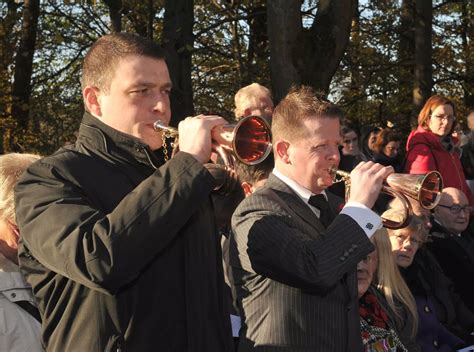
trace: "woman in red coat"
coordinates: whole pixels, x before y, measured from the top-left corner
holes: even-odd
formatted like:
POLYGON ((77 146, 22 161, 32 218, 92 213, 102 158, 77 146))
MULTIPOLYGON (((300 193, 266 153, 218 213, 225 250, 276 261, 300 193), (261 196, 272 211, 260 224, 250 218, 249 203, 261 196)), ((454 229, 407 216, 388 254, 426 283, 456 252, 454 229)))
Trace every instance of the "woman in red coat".
POLYGON ((428 99, 418 116, 418 128, 410 133, 407 142, 407 154, 405 171, 412 174, 423 174, 434 170, 440 172, 443 179, 444 187, 454 187, 462 190, 469 198, 471 205, 474 205, 474 199, 467 184, 460 160, 460 156, 455 146, 455 142, 451 136, 455 123, 455 107, 452 101, 442 96, 436 95, 428 99))

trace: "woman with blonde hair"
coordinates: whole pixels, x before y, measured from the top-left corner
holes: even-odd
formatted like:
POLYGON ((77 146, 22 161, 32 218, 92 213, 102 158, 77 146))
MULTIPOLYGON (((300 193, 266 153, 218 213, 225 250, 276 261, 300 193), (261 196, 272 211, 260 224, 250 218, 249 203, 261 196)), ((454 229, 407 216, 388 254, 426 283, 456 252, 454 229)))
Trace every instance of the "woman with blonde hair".
POLYGON ((386 229, 382 229, 377 231, 371 239, 377 249, 366 258, 358 264, 359 310, 361 318, 361 328, 364 345, 368 351, 374 350, 384 350, 391 351, 391 347, 398 351, 420 351, 419 347, 416 342, 416 336, 418 320, 415 301, 401 275, 392 255, 390 240, 386 229), (364 281, 364 275, 370 279, 364 281), (366 267, 367 272, 363 274, 366 267))
POLYGON ((38 155, 14 153, 10 154, 0 155, 0 322, 0 351, 28 351, 34 352, 43 350, 40 341, 40 320, 39 315, 30 286, 26 283, 19 269, 17 255, 18 249, 19 233, 15 217, 13 189, 22 173, 30 164, 39 159, 38 155))

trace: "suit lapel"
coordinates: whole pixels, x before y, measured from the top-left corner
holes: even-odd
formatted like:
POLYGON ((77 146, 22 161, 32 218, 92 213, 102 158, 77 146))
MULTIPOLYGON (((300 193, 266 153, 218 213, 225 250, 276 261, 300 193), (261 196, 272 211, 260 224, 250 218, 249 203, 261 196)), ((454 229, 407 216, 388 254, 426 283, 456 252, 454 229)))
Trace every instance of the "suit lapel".
POLYGON ((277 194, 294 214, 304 222, 310 226, 318 232, 322 232, 326 229, 321 223, 316 215, 309 207, 291 188, 278 178, 272 174, 271 174, 264 187, 270 188, 277 194))

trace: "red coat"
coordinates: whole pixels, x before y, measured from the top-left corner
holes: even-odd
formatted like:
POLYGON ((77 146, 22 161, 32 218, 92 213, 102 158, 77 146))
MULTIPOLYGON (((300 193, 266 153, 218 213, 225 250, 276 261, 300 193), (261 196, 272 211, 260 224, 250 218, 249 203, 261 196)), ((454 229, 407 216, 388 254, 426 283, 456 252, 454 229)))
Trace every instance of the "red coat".
POLYGON ((442 145, 439 137, 431 132, 426 130, 419 126, 418 129, 410 133, 407 142, 407 155, 406 159, 405 172, 412 174, 423 174, 432 171, 438 171, 442 175, 444 187, 454 187, 462 190, 470 200, 470 204, 474 206, 474 199, 466 182, 466 180, 460 160, 459 155, 453 151, 449 152, 442 145))

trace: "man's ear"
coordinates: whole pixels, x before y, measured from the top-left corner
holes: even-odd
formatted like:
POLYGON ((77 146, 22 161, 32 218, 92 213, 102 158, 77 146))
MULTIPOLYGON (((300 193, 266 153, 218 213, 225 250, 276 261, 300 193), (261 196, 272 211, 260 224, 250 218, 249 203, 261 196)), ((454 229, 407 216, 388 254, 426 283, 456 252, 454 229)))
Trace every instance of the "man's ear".
POLYGON ((247 109, 244 109, 244 115, 242 116, 246 117, 250 116, 252 112, 253 111, 249 108, 245 108, 247 109))
POLYGON ((86 109, 89 112, 94 116, 99 117, 103 116, 102 115, 100 106, 99 95, 100 94, 99 89, 91 86, 86 86, 83 90, 83 98, 86 109))
POLYGON ((274 148, 274 152, 275 152, 277 157, 286 164, 291 164, 290 158, 289 156, 290 150, 289 152, 290 144, 290 143, 286 141, 282 140, 278 140, 275 143, 274 148))
POLYGON ((245 194, 245 198, 246 197, 250 196, 253 192, 253 188, 251 184, 247 182, 243 182, 242 181, 241 186, 245 194))

